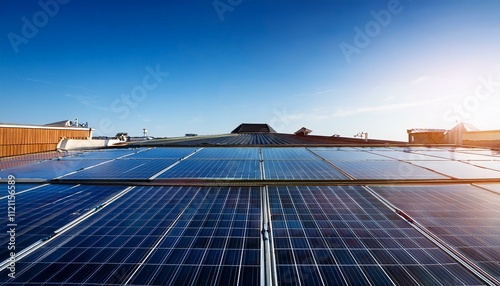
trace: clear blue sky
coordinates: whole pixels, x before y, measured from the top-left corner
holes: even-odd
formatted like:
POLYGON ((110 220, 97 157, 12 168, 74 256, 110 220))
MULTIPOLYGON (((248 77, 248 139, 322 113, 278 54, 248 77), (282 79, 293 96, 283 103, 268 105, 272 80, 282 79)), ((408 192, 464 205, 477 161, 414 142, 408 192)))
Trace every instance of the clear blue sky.
POLYGON ((268 122, 279 132, 293 132, 303 126, 313 129, 313 134, 351 136, 361 131, 368 132, 370 138, 405 140, 407 128, 451 128, 460 120, 472 123, 481 129, 500 129, 500 1, 463 0, 435 1, 402 0, 366 1, 254 1, 246 0, 186 1, 121 1, 59 0, 23 1, 0 0, 0 87, 1 107, 0 122, 42 124, 78 117, 80 121, 88 121, 96 135, 113 135, 121 130, 139 136, 146 127, 150 136, 178 136, 186 133, 213 134, 227 133, 243 122, 268 122))

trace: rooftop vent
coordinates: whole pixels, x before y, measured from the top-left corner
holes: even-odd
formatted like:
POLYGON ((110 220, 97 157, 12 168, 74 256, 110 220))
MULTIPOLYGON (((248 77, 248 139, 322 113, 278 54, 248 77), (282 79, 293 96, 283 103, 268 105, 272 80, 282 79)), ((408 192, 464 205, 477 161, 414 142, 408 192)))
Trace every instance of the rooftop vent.
POLYGON ((242 123, 235 129, 230 133, 277 133, 272 127, 267 124, 249 123, 242 123))

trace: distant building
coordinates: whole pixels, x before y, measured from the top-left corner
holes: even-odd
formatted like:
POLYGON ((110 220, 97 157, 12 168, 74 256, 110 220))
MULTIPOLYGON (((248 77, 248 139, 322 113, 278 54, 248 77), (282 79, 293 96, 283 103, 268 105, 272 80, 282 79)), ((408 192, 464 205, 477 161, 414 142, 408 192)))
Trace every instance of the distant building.
POLYGON ((444 142, 444 133, 447 131, 444 129, 409 129, 407 130, 408 136, 408 142, 412 144, 443 144, 444 142))
POLYGON ((450 130, 440 129, 408 129, 408 142, 411 144, 451 144, 467 146, 491 147, 496 148, 500 147, 500 130, 492 130, 482 131, 471 124, 461 122, 451 129, 450 130))
POLYGON ((461 122, 451 129, 445 132, 444 137, 445 135, 445 142, 448 144, 456 144, 460 145, 463 144, 462 140, 463 134, 464 134, 471 131, 480 131, 480 130, 471 124, 461 122))
POLYGON ((116 134, 115 138, 121 141, 129 141, 129 138, 128 133, 124 132, 120 132, 116 134))
POLYGON ((88 139, 92 138, 92 129, 90 128, 71 126, 71 121, 67 120, 45 125, 33 125, 0 123, 0 157, 5 157, 42 152, 51 151, 55 151, 59 142, 63 139, 88 139))

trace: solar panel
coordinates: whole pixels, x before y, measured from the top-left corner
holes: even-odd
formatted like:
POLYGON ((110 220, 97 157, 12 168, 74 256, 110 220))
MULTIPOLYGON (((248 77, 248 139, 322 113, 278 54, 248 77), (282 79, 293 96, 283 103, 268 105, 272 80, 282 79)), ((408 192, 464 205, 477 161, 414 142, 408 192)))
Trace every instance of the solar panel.
POLYGON ((140 270, 131 281, 132 284, 161 285, 187 285, 193 283, 197 285, 258 285, 260 281, 260 190, 256 188, 224 188, 222 189, 203 189, 193 201, 198 201, 192 212, 183 214, 172 228, 169 233, 152 254, 144 263, 140 270))
MULTIPOLYGON (((34 243, 52 234, 54 231, 104 202, 110 197, 124 189, 124 187, 116 186, 66 185, 44 185, 23 191, 23 184, 16 184, 15 209, 16 238, 15 245, 17 253, 34 243)), ((7 214, 7 196, 0 198, 0 212, 7 214)), ((0 248, 0 257, 8 257, 10 251, 6 248, 0 248)), ((0 228, 3 234, 10 228, 7 224, 3 224, 0 228)))
POLYGON ((130 155, 139 152, 146 150, 141 148, 137 149, 135 148, 133 149, 107 149, 95 150, 83 152, 74 153, 70 156, 66 158, 77 159, 113 159, 124 156, 130 155))
POLYGON ((318 157, 311 152, 305 148, 290 148, 283 147, 279 148, 263 148, 262 151, 263 159, 266 160, 318 160, 318 157))
POLYGON ((341 160, 345 161, 366 160, 393 160, 383 156, 368 152, 364 151, 353 151, 345 150, 341 151, 333 150, 315 150, 314 148, 310 148, 313 152, 317 154, 326 160, 335 161, 341 160))
POLYGON ((365 151, 369 152, 374 151, 394 151, 391 148, 387 147, 376 147, 368 146, 366 147, 354 147, 353 150, 361 151, 365 151))
POLYGON ((468 185, 449 185, 445 186, 386 186, 370 187, 375 191, 397 207, 401 209, 448 244, 469 258, 498 279, 500 279, 499 263, 500 259, 500 196, 496 193, 487 191, 468 185))
POLYGON ((84 180, 89 179, 147 179, 177 161, 172 159, 159 159, 155 160, 147 159, 117 159, 105 164, 82 170, 72 174, 63 177, 60 179, 80 179, 84 180))
POLYGON ((313 151, 359 151, 359 149, 354 147, 310 147, 306 148, 309 149, 313 151))
POLYGON ((410 161, 423 160, 427 161, 442 160, 447 160, 443 158, 420 154, 416 152, 397 151, 393 150, 391 151, 372 151, 373 153, 391 158, 399 160, 410 161))
POLYGON ((484 152, 488 151, 488 152, 492 153, 493 150, 488 148, 472 147, 453 147, 449 148, 440 148, 440 149, 456 151, 463 152, 484 152))
POLYGON ((201 188, 179 187, 136 187, 115 202, 72 229, 50 241, 36 252, 19 261, 16 266, 19 270, 14 280, 5 275, 0 277, 0 281, 13 285, 20 285, 25 283, 70 285, 87 283, 122 285, 128 283, 135 285, 258 285, 260 281, 260 188, 201 188))
POLYGON ((488 169, 482 168, 458 161, 412 161, 411 163, 415 165, 430 169, 435 171, 455 178, 462 179, 469 179, 492 178, 500 178, 500 172, 488 169))
POLYGON ((446 150, 442 150, 438 151, 416 151, 419 153, 430 156, 433 156, 450 160, 500 160, 500 157, 491 156, 484 154, 476 154, 446 150))
POLYGON ((450 178, 415 165, 399 161, 336 161, 334 164, 345 172, 357 179, 389 179, 393 180, 408 179, 450 179, 450 178))
POLYGON ((181 162, 180 163, 157 177, 159 179, 182 178, 209 179, 260 179, 260 168, 259 161, 255 160, 210 160, 188 159, 181 162))
POLYGON ((460 151, 464 153, 478 154, 490 156, 495 157, 493 158, 498 159, 499 156, 500 158, 500 152, 496 150, 490 149, 471 148, 462 148, 460 151))
MULTIPOLYGON (((21 194, 25 192, 29 192, 30 191, 46 185, 47 184, 31 183, 23 183, 21 184, 19 183, 15 185, 15 188, 16 194, 21 194)), ((0 187, 2 190, 6 190, 4 194, 6 196, 0 196, 0 200, 5 199, 7 199, 9 194, 8 191, 8 181, 6 182, 0 182, 0 187)))
POLYGON ((149 149, 139 152, 133 154, 125 157, 127 159, 180 159, 185 157, 196 151, 199 148, 182 148, 180 147, 176 148, 172 148, 164 147, 162 148, 153 148, 149 149))
POLYGON ((295 161, 289 160, 285 161, 273 160, 264 161, 265 179, 283 179, 306 180, 344 180, 348 178, 324 161, 295 161))
MULTIPOLYGON (((403 147, 387 147, 386 149, 401 151, 405 152, 422 151, 435 151, 446 150, 442 148, 431 147, 415 146, 405 146, 403 147)), ((373 149, 379 151, 378 147, 373 149)))
POLYGON ((96 159, 82 160, 61 160, 56 159, 52 160, 44 161, 37 163, 29 164, 8 169, 0 171, 0 178, 7 178, 8 175, 14 175, 18 179, 40 179, 49 180, 81 169, 86 168, 107 162, 107 160, 96 159))
POLYGON ((489 184, 474 184, 476 185, 486 189, 492 191, 499 193, 500 193, 500 184, 498 183, 491 183, 489 184))
MULTIPOLYGON (((61 226, 73 223, 69 230, 53 237, 16 262, 16 278, 10 280, 5 269, 0 276, 0 285, 188 285, 261 285, 276 266, 278 285, 483 285, 487 280, 469 271, 436 244, 387 205, 391 203, 407 213, 428 231, 490 273, 498 273, 500 258, 499 204, 500 182, 469 186, 470 180, 498 182, 500 173, 495 154, 488 150, 458 147, 452 153, 449 148, 401 147, 210 147, 199 145, 192 148, 180 147, 101 150, 0 171, 0 187, 8 188, 4 178, 11 173, 20 178, 59 178, 56 184, 39 185, 20 183, 16 184, 20 228, 16 240, 20 250, 47 237, 61 226), (439 184, 401 185, 404 179, 440 180, 439 184), (366 180, 386 180, 383 186, 358 186, 366 180), (483 158, 463 162, 449 159, 450 153, 459 154, 460 159, 483 158), (118 193, 122 196, 108 204, 101 203, 118 193), (266 219, 270 219, 269 233, 261 230, 266 219), (324 186, 333 180, 343 180, 335 186, 324 186), (84 212, 91 209, 91 215, 80 221, 84 212), (383 203, 377 192, 390 203, 383 203), (214 187, 199 187, 206 182, 214 187), (184 186, 166 186, 170 182, 184 186)), ((275 144, 281 137, 253 136, 247 134, 219 140, 275 144)), ((2 196, 0 210, 7 212, 6 196, 2 196)), ((6 246, 0 254, 8 258, 6 246)))
POLYGON ((218 159, 225 160, 223 159, 242 160, 259 160, 259 148, 232 148, 226 147, 224 148, 204 148, 195 154, 190 158, 197 159, 218 159))
POLYGON ((500 161, 469 161, 466 163, 477 166, 494 170, 499 171, 500 171, 500 161))
POLYGON ((454 260, 425 238, 416 230, 362 188, 363 187, 269 187, 269 199, 272 218, 272 233, 276 259, 278 280, 285 284, 306 285, 336 284, 375 285, 427 285, 450 284, 477 285, 482 283, 454 260))

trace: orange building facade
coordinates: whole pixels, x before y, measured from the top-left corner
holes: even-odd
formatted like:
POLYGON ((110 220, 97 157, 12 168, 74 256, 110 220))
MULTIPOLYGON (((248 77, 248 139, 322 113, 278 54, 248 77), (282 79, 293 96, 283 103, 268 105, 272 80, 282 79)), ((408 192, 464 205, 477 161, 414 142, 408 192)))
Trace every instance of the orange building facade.
POLYGON ((6 157, 57 150, 57 146, 61 139, 65 138, 70 139, 90 139, 92 136, 92 128, 72 127, 53 127, 37 125, 26 125, 4 124, 0 124, 0 157, 6 157))

